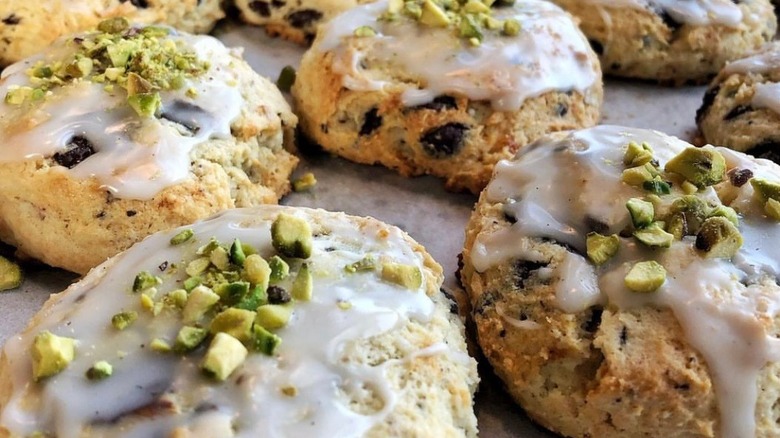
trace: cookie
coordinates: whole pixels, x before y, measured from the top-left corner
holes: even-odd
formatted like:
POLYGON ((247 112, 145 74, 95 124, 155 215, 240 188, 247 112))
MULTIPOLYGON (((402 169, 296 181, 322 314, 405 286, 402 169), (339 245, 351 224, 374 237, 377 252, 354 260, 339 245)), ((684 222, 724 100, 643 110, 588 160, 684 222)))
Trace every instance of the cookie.
POLYGON ((265 27, 267 33, 272 36, 279 36, 302 45, 310 45, 316 35, 318 27, 340 13, 361 4, 368 3, 373 0, 236 0, 235 5, 239 10, 241 19, 247 23, 265 27))
POLYGON ((208 33, 216 22, 224 16, 219 0, 51 0, 33 2, 20 0, 4 0, 0 5, 0 66, 11 64, 41 51, 60 37, 93 28, 102 20, 114 17, 123 16, 136 23, 151 24, 166 24, 186 32, 201 33, 208 33))
POLYGON ((674 1, 660 0, 632 0, 616 2, 601 0, 553 0, 581 20, 580 25, 598 54, 605 74, 624 77, 645 79, 675 84, 704 83, 717 73, 728 61, 744 56, 774 37, 778 24, 770 0, 746 0, 742 1, 720 0, 674 1))
POLYGON ((424 436, 477 437, 472 397, 477 383, 476 362, 467 355, 462 324, 441 291, 442 268, 406 233, 378 221, 319 210, 266 206, 252 209, 234 209, 188 227, 156 234, 93 270, 87 277, 49 300, 23 333, 7 341, 0 364, 0 436, 111 436, 121 435, 186 437, 275 436, 424 436))
POLYGON ((755 54, 728 64, 712 82, 704 96, 703 102, 696 115, 696 121, 706 142, 724 146, 762 158, 780 162, 780 136, 777 132, 780 127, 780 83, 780 45, 771 42, 755 54))
POLYGON ((600 125, 591 129, 559 134, 540 140, 497 166, 495 176, 481 196, 467 227, 461 278, 470 296, 478 343, 515 400, 540 424, 562 435, 572 437, 772 437, 780 435, 777 406, 780 399, 780 356, 777 341, 780 310, 780 251, 776 243, 780 235, 780 167, 725 148, 694 148, 685 142, 654 131, 600 125))
POLYGON ((477 3, 455 10, 456 3, 386 1, 360 6, 344 13, 324 25, 311 48, 304 55, 292 92, 303 133, 328 151, 360 163, 385 165, 405 176, 429 174, 444 178, 447 189, 479 192, 489 180, 495 162, 512 156, 520 147, 548 132, 593 125, 598 121, 602 98, 601 72, 595 55, 569 15, 548 2, 535 0, 491 8, 477 3))
POLYGON ((228 49, 211 36, 193 36, 158 27, 130 27, 123 18, 102 22, 100 31, 63 39, 45 52, 6 68, 0 81, 0 173, 0 239, 17 247, 20 252, 54 266, 83 273, 153 232, 192 222, 224 209, 276 202, 289 188, 289 176, 298 160, 284 148, 292 145, 297 120, 275 85, 257 74, 240 58, 240 51, 228 49))

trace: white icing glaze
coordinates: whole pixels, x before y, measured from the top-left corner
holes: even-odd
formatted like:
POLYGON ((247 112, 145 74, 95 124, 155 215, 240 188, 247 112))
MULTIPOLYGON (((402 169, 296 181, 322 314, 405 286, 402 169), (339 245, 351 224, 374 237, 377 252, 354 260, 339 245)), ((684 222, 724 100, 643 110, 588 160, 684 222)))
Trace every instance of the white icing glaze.
POLYGON ((494 9, 494 15, 499 19, 513 18, 521 22, 522 30, 517 37, 506 37, 486 32, 485 39, 479 47, 472 47, 464 40, 456 37, 451 29, 424 27, 405 19, 390 22, 376 20, 387 7, 387 0, 354 8, 334 18, 322 31, 314 50, 334 52, 333 70, 343 76, 343 85, 351 90, 376 91, 390 84, 382 78, 369 76, 369 72, 360 68, 363 62, 374 63, 402 69, 404 75, 420 79, 423 88, 409 87, 402 94, 403 105, 410 106, 431 102, 438 95, 449 93, 463 94, 473 100, 490 101, 494 109, 501 111, 514 111, 519 109, 525 100, 552 91, 585 90, 600 81, 600 68, 592 61, 590 45, 568 15, 552 3, 536 0, 519 1, 512 7, 494 9), (368 54, 348 47, 342 39, 352 35, 354 30, 361 26, 370 26, 378 32, 368 54))
MULTIPOLYGON (((46 430, 61 438, 79 437, 81 426, 95 424, 96 435, 117 436, 117 426, 109 420, 150 402, 163 393, 172 393, 186 406, 206 409, 182 415, 162 415, 123 425, 122 436, 134 437, 165 436, 175 427, 184 426, 202 436, 224 436, 225 423, 232 424, 236 437, 328 436, 359 437, 393 410, 397 396, 384 377, 386 368, 419 356, 446 355, 459 363, 470 364, 471 358, 441 342, 420 349, 400 346, 402 357, 374 366, 345 361, 360 340, 399 328, 413 319, 424 323, 432 318, 435 305, 422 289, 413 291, 381 281, 376 273, 346 274, 343 268, 370 253, 423 268, 422 256, 411 250, 398 229, 392 228, 384 238, 376 222, 358 227, 332 214, 318 221, 330 232, 316 237, 310 267, 315 279, 311 302, 297 302, 289 325, 277 331, 283 341, 274 358, 252 353, 225 383, 215 383, 200 373, 201 352, 184 356, 156 353, 142 346, 157 336, 171 341, 182 322, 166 312, 153 318, 138 308, 138 295, 128 291, 137 271, 156 272, 163 261, 177 262, 191 256, 196 247, 213 236, 226 243, 238 238, 256 247, 265 257, 273 252, 270 240, 270 224, 280 207, 268 207, 261 217, 261 210, 232 210, 193 226, 198 242, 173 247, 167 243, 176 231, 153 235, 120 256, 108 267, 95 268, 85 279, 70 288, 32 330, 10 339, 5 346, 13 387, 11 398, 0 416, 0 423, 14 433, 25 435, 37 430, 46 430), (33 336, 44 329, 78 339, 76 359, 63 372, 47 380, 41 387, 31 386, 29 350, 33 336), (361 414, 351 411, 343 395, 368 389, 378 397, 382 405, 375 413, 361 414), (109 360, 114 366, 114 375, 99 383, 88 382, 83 373, 95 360, 109 360), (118 311, 139 309, 139 319, 129 328, 121 332, 110 327, 110 317, 118 311), (284 396, 279 389, 291 385, 297 387, 297 397, 284 396), (352 303, 350 310, 341 310, 336 304, 343 300, 352 303)), ((160 291, 172 290, 185 277, 182 271, 165 278, 160 291)), ((302 218, 312 214, 303 208, 293 213, 302 218)))
MULTIPOLYGON (((720 76, 727 76, 733 74, 767 74, 771 72, 780 70, 780 46, 774 43, 770 43, 757 53, 742 59, 729 63, 723 70, 720 76)), ((751 101, 751 106, 758 108, 766 108, 776 113, 780 114, 780 84, 773 82, 755 83, 755 91, 751 101)))
POLYGON ((677 22, 698 25, 705 25, 715 23, 735 27, 743 21, 743 14, 740 8, 730 0, 583 0, 587 3, 613 7, 627 7, 637 9, 648 9, 665 12, 677 22))
MULTIPOLYGON (((775 282, 780 272, 780 224, 765 217, 749 183, 739 188, 724 183, 737 192, 730 205, 741 214, 740 227, 745 243, 733 260, 702 258, 693 247, 691 238, 675 242, 669 250, 653 251, 623 237, 618 255, 600 267, 583 266, 584 257, 569 253, 558 267, 557 303, 566 312, 578 312, 598 302, 624 309, 647 305, 671 308, 678 319, 690 344, 704 356, 711 373, 721 417, 721 437, 732 438, 754 436, 758 374, 767 363, 780 360, 780 342, 767 331, 763 324, 780 314, 780 294, 775 282), (625 287, 624 277, 635 262, 652 259, 659 261, 667 269, 667 281, 653 294, 632 293, 625 287), (594 289, 593 276, 597 277, 598 287, 594 289)), ((618 233, 629 221, 625 203, 630 197, 642 196, 641 192, 621 182, 622 158, 628 141, 649 142, 661 166, 688 144, 653 131, 601 125, 592 129, 574 132, 559 140, 541 140, 522 151, 512 160, 499 163, 484 196, 490 202, 505 202, 505 212, 518 222, 497 232, 477 235, 471 257, 474 266, 479 272, 513 257, 538 261, 540 256, 533 253, 524 237, 553 238, 582 252, 588 228, 585 217, 596 219, 608 228, 608 233, 618 233)), ((777 166, 764 160, 756 160, 728 149, 718 148, 731 168, 750 169, 756 176, 780 180, 777 166)), ((705 199, 717 199, 716 191, 710 188, 698 195, 705 199)))
MULTIPOLYGON (((55 171, 69 172, 78 179, 95 178, 118 198, 150 199, 163 189, 187 179, 190 174, 190 152, 197 145, 211 138, 230 138, 231 123, 241 112, 243 99, 237 87, 238 77, 230 65, 238 60, 238 55, 225 48, 218 40, 207 36, 173 35, 168 38, 194 51, 200 59, 210 61, 210 69, 201 76, 188 80, 181 90, 162 92, 162 116, 189 123, 199 128, 193 133, 166 119, 153 117, 141 118, 125 103, 126 94, 118 85, 112 93, 104 91, 103 85, 89 82, 76 82, 54 89, 51 94, 29 119, 19 122, 19 107, 0 102, 0 132, 4 138, 0 145, 0 162, 12 162, 41 157, 48 157, 59 151, 63 151, 74 136, 85 136, 94 146, 97 152, 71 169, 58 166, 55 171), (198 92, 195 98, 188 97, 185 92, 192 87, 198 92)), ((37 61, 63 59, 71 49, 63 39, 45 53, 10 66, 3 73, 0 82, 0 96, 5 96, 10 86, 30 85, 25 71, 37 61)))

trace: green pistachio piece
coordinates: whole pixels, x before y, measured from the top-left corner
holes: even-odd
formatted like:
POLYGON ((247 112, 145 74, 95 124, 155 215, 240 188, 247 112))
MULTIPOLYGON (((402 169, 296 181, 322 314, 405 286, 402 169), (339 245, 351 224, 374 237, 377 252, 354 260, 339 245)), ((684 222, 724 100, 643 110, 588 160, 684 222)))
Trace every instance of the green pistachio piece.
POLYGON ((91 58, 82 57, 78 58, 66 67, 66 71, 68 75, 74 78, 80 78, 88 76, 91 72, 93 67, 93 62, 91 58))
POLYGON ((506 36, 515 36, 519 34, 522 28, 520 23, 514 19, 507 19, 503 24, 502 33, 506 36))
POLYGON ((384 262, 382 265, 381 278, 386 281, 406 288, 414 291, 419 289, 422 284, 422 274, 419 268, 413 265, 408 265, 390 262, 384 262))
POLYGON ((237 266, 241 267, 245 264, 246 256, 244 252, 243 247, 239 239, 235 239, 232 244, 230 248, 230 261, 237 266))
POLYGON ((150 117, 155 115, 162 105, 162 101, 159 93, 155 92, 153 93, 142 93, 129 96, 127 99, 128 104, 132 107, 139 116, 146 117, 150 117))
MULTIPOLYGON (((460 21, 459 32, 460 36, 464 38, 475 38, 479 41, 482 41, 483 37, 479 24, 476 21, 473 15, 467 15, 460 21)), ((469 1, 473 3, 475 1, 471 0, 469 1)))
POLYGON ((226 333, 239 340, 246 343, 251 339, 252 334, 251 329, 256 316, 256 312, 237 308, 228 308, 215 316, 210 325, 209 330, 212 335, 221 332, 226 333))
POLYGON ((248 291, 244 296, 234 307, 241 309, 254 311, 256 309, 261 305, 267 303, 267 297, 264 289, 263 289, 258 285, 248 291))
POLYGON ((139 292, 156 286, 162 284, 162 279, 158 277, 153 275, 146 271, 142 271, 135 277, 132 288, 133 292, 139 292))
POLYGON ((421 6, 415 2, 405 2, 403 10, 403 13, 408 16, 415 19, 420 19, 423 11, 421 6))
POLYGON ((214 266, 221 271, 225 271, 229 269, 230 265, 230 258, 226 249, 222 247, 218 247, 211 252, 209 256, 210 263, 214 266))
POLYGON ((613 257, 619 249, 620 243, 620 239, 618 235, 614 234, 609 236, 605 236, 594 232, 587 234, 586 243, 587 254, 591 261, 597 265, 601 265, 613 257))
POLYGON ((656 176, 652 181, 646 181, 642 184, 642 188, 654 194, 660 195, 671 194, 671 186, 665 181, 656 176))
POLYGON ((422 6, 422 10, 420 18, 420 22, 431 27, 444 27, 449 26, 450 20, 445 11, 432 0, 425 0, 422 6))
POLYGON ((675 213, 677 214, 670 215, 667 219, 666 231, 674 236, 675 240, 681 240, 684 236, 693 234, 688 232, 688 227, 686 219, 684 215, 680 213, 675 213))
POLYGON ((664 222, 654 222, 646 227, 638 230, 634 232, 634 236, 637 240, 646 245, 652 247, 657 247, 666 248, 670 247, 675 238, 674 235, 664 231, 664 222))
POLYGON ((313 173, 307 172, 298 179, 292 182, 292 187, 295 192, 301 192, 310 190, 316 185, 317 181, 313 173))
POLYGON ((364 25, 355 29, 353 33, 355 37, 371 37, 376 36, 376 32, 372 27, 365 25, 364 25))
POLYGON ((695 235, 698 231, 701 225, 707 218, 710 214, 711 208, 699 197, 691 195, 686 195, 677 199, 670 205, 669 212, 672 218, 679 216, 676 220, 682 228, 683 235, 695 235))
POLYGON ((254 350, 270 356, 274 354, 276 350, 282 341, 280 337, 268 331, 258 324, 253 327, 253 336, 251 345, 254 350))
POLYGON ((181 231, 171 238, 170 243, 172 245, 179 245, 188 241, 193 237, 194 233, 192 229, 186 229, 181 231))
POLYGON ((291 294, 294 299, 301 301, 307 301, 311 300, 313 289, 313 279, 308 264, 304 263, 299 270, 292 287, 291 294))
POLYGON ((202 280, 200 277, 194 276, 195 277, 190 277, 184 281, 183 285, 186 292, 190 292, 191 291, 196 287, 202 284, 202 280))
POLYGON ((627 201, 626 206, 630 214, 634 228, 642 228, 650 224, 654 219, 654 205, 650 202, 637 198, 632 198, 627 201))
POLYGON ((621 180, 627 184, 636 187, 642 187, 646 182, 651 181, 657 176, 657 171, 651 164, 646 164, 642 166, 625 169, 622 173, 621 180))
POLYGON ((780 182, 772 181, 762 178, 752 178, 750 181, 756 195, 763 203, 769 199, 773 199, 780 202, 780 182))
POLYGON ((695 247, 699 250, 705 253, 705 257, 710 258, 731 258, 736 254, 743 244, 743 239, 737 227, 725 217, 711 217, 703 223, 696 236, 695 247))
POLYGON ((222 283, 214 287, 214 291, 221 297, 221 302, 230 304, 239 302, 248 294, 250 287, 250 283, 242 281, 238 281, 236 282, 222 283))
POLYGON ((190 293, 184 308, 182 311, 182 319, 185 324, 193 323, 196 322, 218 302, 220 298, 220 296, 207 287, 202 285, 194 288, 190 293))
POLYGON ((245 360, 248 354, 248 350, 244 346, 239 340, 225 333, 220 332, 215 335, 207 351, 201 366, 204 371, 217 380, 222 381, 228 378, 245 360))
POLYGON ((288 65, 283 68, 280 72, 279 76, 276 82, 278 88, 283 92, 290 92, 291 88, 296 80, 296 72, 294 67, 288 65))
POLYGON ((470 14, 485 13, 491 13, 489 6, 478 0, 467 0, 464 6, 463 4, 463 9, 466 13, 470 14))
POLYGON ((61 372, 72 362, 75 356, 75 346, 76 342, 73 338, 61 337, 53 334, 49 331, 43 331, 34 337, 31 353, 33 378, 37 381, 52 376, 61 372))
POLYGON ((293 309, 289 304, 266 304, 257 308, 257 312, 255 320, 255 324, 259 325, 269 330, 273 330, 281 328, 287 324, 291 317, 293 309))
POLYGON ((85 373, 86 377, 90 380, 101 380, 111 376, 113 372, 113 368, 111 364, 106 361, 98 361, 93 364, 85 373))
POLYGON ((1 256, 0 257, 0 291, 15 289, 21 285, 23 281, 23 274, 19 265, 1 256))
POLYGON ((172 347, 168 342, 164 340, 159 338, 154 338, 150 343, 150 347, 153 351, 161 353, 166 353, 172 351, 172 347))
POLYGON ((680 175, 693 184, 700 188, 716 184, 724 180, 726 172, 726 163, 724 157, 712 147, 705 147, 701 148, 689 147, 668 161, 664 169, 668 172, 673 172, 680 175))
POLYGON ((174 342, 173 350, 179 353, 184 353, 192 350, 198 347, 205 339, 208 335, 208 330, 201 328, 190 326, 184 326, 179 331, 174 342))
POLYGON ((388 5, 387 12, 391 14, 399 14, 404 6, 404 0, 389 0, 388 5))
MULTIPOLYGON (((191 277, 196 277, 200 275, 206 271, 211 264, 211 261, 209 257, 200 257, 190 261, 184 271, 191 277)), ((210 250, 209 256, 211 252, 210 250)))
POLYGON ((376 267, 376 259, 371 255, 367 255, 362 259, 358 261, 345 266, 344 270, 348 273, 353 273, 367 271, 373 271, 376 267))
POLYGON ((243 278, 261 288, 263 292, 267 289, 272 271, 268 262, 259 255, 254 254, 247 257, 244 263, 243 270, 243 278))
POLYGON ((280 213, 273 223, 271 230, 273 247, 286 257, 301 258, 305 259, 310 257, 312 251, 313 239, 311 227, 306 220, 284 213, 280 213))
POLYGON ((630 142, 624 155, 623 162, 627 167, 635 167, 642 166, 652 161, 654 152, 650 145, 644 141, 641 145, 635 142, 630 142))
POLYGON ((777 221, 780 221, 780 202, 770 197, 765 204, 764 209, 767 215, 771 218, 777 221))
POLYGON ((734 209, 724 205, 720 204, 710 210, 708 217, 723 217, 729 220, 733 224, 738 227, 739 223, 739 219, 738 215, 734 209))
POLYGON ((268 263, 271 270, 270 277, 270 283, 273 284, 277 283, 283 280, 289 276, 289 266, 284 260, 277 256, 274 256, 270 258, 268 263))
POLYGON ((650 293, 655 291, 663 285, 666 279, 666 271, 662 265, 654 261, 643 261, 635 264, 629 271, 624 280, 626 287, 633 291, 643 293, 650 293))
POLYGON ((107 19, 100 22, 97 26, 97 28, 99 31, 111 34, 117 34, 123 32, 129 28, 129 22, 126 18, 122 17, 115 17, 113 18, 107 19))
POLYGON ((697 193, 699 189, 697 186, 686 180, 681 184, 681 187, 684 193, 691 195, 697 193))
POLYGON ((197 255, 206 256, 210 255, 211 251, 221 246, 220 245, 219 241, 214 238, 211 238, 208 243, 198 248, 196 252, 197 255))
POLYGON ((138 313, 134 311, 125 311, 116 314, 112 316, 111 321, 112 326, 118 330, 123 330, 131 325, 138 318, 138 313))

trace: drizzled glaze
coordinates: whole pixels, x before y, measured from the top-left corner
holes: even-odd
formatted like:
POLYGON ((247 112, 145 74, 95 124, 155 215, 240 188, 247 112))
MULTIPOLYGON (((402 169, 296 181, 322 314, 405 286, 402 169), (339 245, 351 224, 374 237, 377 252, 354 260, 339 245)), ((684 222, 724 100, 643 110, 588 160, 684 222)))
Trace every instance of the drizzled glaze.
MULTIPOLYGON (((174 427, 183 426, 196 431, 196 436, 232 436, 231 424, 239 437, 326 436, 360 436, 392 412, 398 398, 385 377, 385 369, 416 357, 441 355, 469 366, 473 362, 465 353, 440 341, 421 349, 411 344, 399 346, 401 357, 373 366, 350 361, 360 340, 404 327, 411 320, 426 323, 434 317, 434 304, 422 288, 412 291, 380 280, 376 273, 346 274, 343 268, 370 253, 424 269, 421 255, 413 252, 398 229, 383 227, 373 222, 359 227, 334 214, 317 220, 327 232, 315 238, 312 257, 307 261, 314 276, 313 299, 309 302, 297 302, 290 324, 276 332, 284 339, 274 358, 253 353, 227 381, 218 384, 204 377, 199 369, 200 352, 184 356, 157 353, 141 346, 154 337, 172 339, 181 323, 164 312, 153 319, 148 312, 139 312, 139 319, 125 331, 115 331, 110 324, 111 315, 123 310, 137 309, 139 296, 128 291, 136 273, 143 269, 154 273, 163 261, 177 262, 191 256, 198 246, 213 236, 226 243, 236 238, 255 247, 265 257, 273 252, 270 240, 270 223, 282 208, 269 206, 266 210, 232 210, 193 226, 198 242, 172 247, 167 242, 177 231, 154 235, 121 255, 109 268, 100 267, 67 291, 33 329, 8 340, 5 350, 14 391, 0 418, 1 425, 16 434, 27 435, 38 429, 48 431, 60 438, 80 437, 81 427, 92 425, 94 435, 121 436, 134 437, 167 436, 174 427), (31 385, 29 347, 36 333, 47 329, 60 335, 78 338, 76 358, 66 370, 41 385, 31 385), (155 400, 161 394, 171 394, 188 409, 185 414, 150 417, 132 423, 112 424, 111 419, 155 400), (364 390, 372 391, 380 402, 375 411, 361 414, 350 410, 346 394, 359 394, 364 390), (114 366, 114 375, 99 383, 89 382, 83 373, 95 360, 109 360, 114 366), (298 393, 293 397, 283 395, 280 388, 293 385, 298 393), (350 301, 351 309, 342 310, 336 305, 340 301, 350 301)), ((183 272, 166 279, 159 291, 169 290, 187 276, 183 272)), ((293 214, 303 218, 312 214, 302 208, 293 214)))
POLYGON ((596 4, 613 7, 627 7, 637 9, 649 9, 666 13, 677 22, 698 25, 705 25, 715 23, 735 27, 743 21, 743 14, 740 8, 732 0, 602 0, 584 0, 585 3, 596 4))
MULTIPOLYGON (((56 167, 57 171, 66 171, 80 179, 94 177, 118 198, 150 199, 163 189, 189 178, 190 151, 197 145, 211 138, 229 138, 231 121, 240 115, 243 99, 237 87, 238 77, 231 64, 240 60, 238 54, 227 49, 216 39, 206 36, 172 35, 167 38, 195 52, 199 58, 210 61, 210 69, 198 77, 187 80, 180 90, 162 92, 162 116, 178 121, 187 120, 197 127, 194 132, 164 118, 140 117, 126 104, 124 91, 117 86, 113 92, 104 91, 103 84, 77 81, 55 89, 32 114, 19 115, 19 107, 0 102, 0 131, 4 140, 0 145, 0 162, 12 162, 51 156, 56 152, 65 150, 72 137, 79 135, 87 137, 97 152, 71 169, 56 167), (181 111, 178 102, 185 102, 198 111, 181 111), (198 92, 194 98, 187 95, 189 88, 198 92)), ((65 58, 74 48, 61 39, 45 53, 8 67, 0 78, 0 96, 5 96, 9 87, 30 85, 26 70, 38 60, 50 62, 65 58)))
POLYGON ((515 38, 488 34, 479 47, 472 47, 449 29, 427 27, 403 18, 393 22, 376 20, 387 8, 387 1, 357 7, 336 17, 321 31, 321 35, 313 50, 334 52, 333 70, 343 76, 343 85, 351 90, 368 91, 379 90, 391 84, 382 77, 378 77, 361 66, 364 62, 375 63, 401 69, 404 77, 418 78, 421 82, 420 88, 408 87, 402 94, 403 105, 411 106, 427 103, 443 93, 460 93, 474 100, 490 101, 494 109, 501 111, 511 111, 519 109, 525 100, 553 90, 562 91, 576 90, 581 92, 600 81, 600 70, 587 41, 568 15, 553 4, 538 0, 518 1, 513 7, 494 9, 493 16, 498 19, 515 18, 521 25, 522 31, 515 38), (343 39, 352 35, 354 30, 361 26, 370 26, 378 32, 367 53, 350 47, 343 39))
MULTIPOLYGON (((759 202, 755 201, 751 183, 738 188, 726 182, 718 186, 717 192, 732 199, 729 205, 741 214, 740 227, 745 243, 733 260, 705 259, 698 255, 690 238, 675 242, 668 250, 653 251, 623 237, 617 256, 597 269, 580 255, 570 253, 558 268, 557 298, 559 307, 568 312, 579 312, 596 303, 608 303, 621 309, 650 305, 670 308, 678 319, 691 345, 704 356, 711 374, 721 415, 721 437, 732 438, 754 436, 758 374, 768 362, 780 361, 780 343, 763 324, 780 314, 780 299, 775 282, 780 275, 780 224, 764 217, 759 202), (632 293, 624 285, 625 274, 635 262, 655 259, 667 269, 667 282, 653 294, 632 293)), ((620 232, 630 219, 624 203, 631 197, 642 196, 642 192, 621 182, 622 160, 626 145, 631 141, 648 142, 654 149, 661 166, 688 144, 653 131, 607 126, 600 127, 576 132, 558 140, 543 140, 527 148, 511 161, 500 162, 485 195, 487 201, 506 203, 505 211, 517 219, 517 223, 496 232, 479 234, 472 249, 472 263, 477 271, 483 271, 513 257, 539 261, 541 256, 531 248, 525 237, 547 237, 569 245, 582 253, 588 228, 586 217, 602 222, 608 229, 605 234, 620 232)), ((756 176, 780 180, 778 168, 764 160, 754 160, 731 150, 719 148, 730 168, 751 169, 756 176)), ((698 195, 709 200, 717 198, 716 190, 710 187, 698 195)))
MULTIPOLYGON (((727 64, 724 68, 721 77, 727 76, 733 74, 766 74, 780 70, 780 46, 774 43, 769 43, 764 49, 753 55, 727 64)), ((780 84, 773 82, 755 83, 755 91, 750 103, 754 108, 766 108, 780 115, 780 84)))

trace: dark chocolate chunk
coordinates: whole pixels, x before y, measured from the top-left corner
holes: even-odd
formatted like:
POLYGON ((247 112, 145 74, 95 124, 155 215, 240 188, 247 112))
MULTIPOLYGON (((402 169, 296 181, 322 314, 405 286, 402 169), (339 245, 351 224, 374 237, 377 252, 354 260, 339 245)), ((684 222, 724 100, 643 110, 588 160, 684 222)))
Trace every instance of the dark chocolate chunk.
POLYGON ((600 41, 592 39, 588 40, 592 48, 596 54, 600 56, 603 55, 604 51, 604 47, 603 45, 600 41))
POLYGON ((378 108, 374 107, 365 113, 364 117, 364 121, 360 129, 359 134, 360 136, 364 136, 369 135, 382 125, 382 117, 378 115, 378 108))
POLYGON ((204 116, 211 117, 210 114, 200 107, 188 102, 180 100, 176 100, 171 104, 166 106, 160 116, 160 118, 170 121, 182 126, 193 135, 197 134, 201 128, 196 120, 204 116))
POLYGON ((660 9, 655 9, 654 12, 659 16, 662 21, 673 33, 677 31, 683 24, 678 21, 669 14, 666 10, 660 9))
POLYGON ((285 1, 277 0, 272 0, 271 2, 271 6, 275 8, 279 8, 285 6, 286 4, 286 2, 285 1))
POLYGON ((442 95, 434 98, 432 102, 416 106, 412 109, 416 109, 420 110, 425 109, 439 111, 453 109, 457 109, 457 102, 455 98, 451 96, 446 95, 442 95))
POLYGON ((272 285, 267 288, 267 299, 270 304, 284 304, 290 302, 292 298, 289 292, 283 288, 276 286, 272 285))
POLYGON ((71 169, 95 153, 95 149, 91 142, 85 137, 78 135, 71 138, 64 151, 55 153, 53 156, 54 161, 60 165, 71 169))
POLYGON ((555 109, 555 113, 560 117, 565 117, 568 113, 569 110, 568 105, 562 103, 558 103, 555 109))
POLYGON ((580 326, 583 331, 590 333, 595 333, 598 329, 600 325, 602 320, 603 308, 599 306, 593 306, 588 309, 588 317, 584 320, 580 326))
POLYGON ((251 10, 264 17, 268 17, 271 15, 270 11, 270 7, 269 3, 265 1, 256 0, 249 3, 248 5, 251 10))
POLYGON ((20 17, 14 14, 16 13, 11 13, 11 14, 2 19, 2 22, 7 25, 11 26, 19 24, 21 21, 21 17, 20 17))
POLYGON ((523 260, 516 260, 513 265, 514 277, 514 283, 517 288, 521 289, 525 288, 525 283, 538 269, 543 268, 550 264, 547 262, 542 262, 523 260))
POLYGON ((780 141, 771 139, 767 139, 757 144, 747 151, 747 153, 757 158, 762 158, 770 160, 776 163, 780 163, 780 141))
POLYGON ((288 21, 292 27, 297 28, 303 28, 310 25, 314 22, 322 18, 323 14, 321 12, 311 9, 305 9, 296 11, 289 14, 284 18, 288 21))
POLYGON ((717 85, 707 90, 703 98, 702 105, 697 109, 695 119, 697 123, 700 123, 703 118, 706 114, 711 106, 713 105, 714 101, 720 90, 720 85, 717 85))
POLYGON ((440 158, 450 156, 458 152, 462 146, 466 135, 469 129, 466 125, 459 123, 449 123, 442 126, 429 130, 420 138, 420 142, 425 152, 435 157, 440 158))
POLYGON ((138 213, 134 210, 128 210, 127 209, 126 214, 128 217, 132 217, 136 215, 138 213))
POLYGON ((628 331, 626 326, 623 326, 620 335, 620 345, 626 345, 628 337, 628 331))
POLYGON ((134 6, 138 8, 147 8, 149 5, 147 0, 119 0, 123 3, 125 3, 128 1, 134 6))
POLYGON ((479 296, 478 300, 474 307, 473 311, 473 315, 483 315, 487 308, 495 305, 496 298, 495 293, 491 292, 486 292, 479 296))
POLYGON ((729 171, 728 174, 729 179, 732 185, 736 187, 741 187, 750 180, 753 176, 753 172, 749 169, 736 169, 736 168, 729 171))
POLYGON ((723 120, 726 121, 733 119, 739 116, 748 112, 754 111, 754 108, 748 105, 738 105, 725 115, 723 120))

